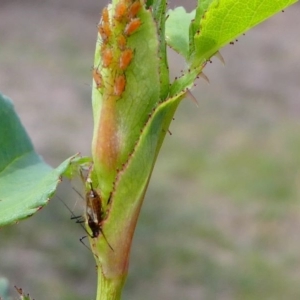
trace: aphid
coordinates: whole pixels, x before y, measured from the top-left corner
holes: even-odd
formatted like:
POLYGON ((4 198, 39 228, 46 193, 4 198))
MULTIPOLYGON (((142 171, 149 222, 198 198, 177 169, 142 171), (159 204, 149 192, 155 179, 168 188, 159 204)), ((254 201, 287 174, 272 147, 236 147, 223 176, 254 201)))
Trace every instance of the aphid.
POLYGON ((98 31, 101 37, 103 42, 107 42, 109 35, 108 37, 106 33, 105 33, 103 28, 102 25, 98 25, 98 31))
POLYGON ((131 19, 129 23, 127 24, 125 28, 124 33, 128 36, 132 34, 140 27, 141 23, 140 19, 138 18, 133 18, 135 19, 131 19))
POLYGON ((124 91, 125 90, 126 80, 124 75, 121 75, 117 77, 115 81, 114 88, 114 93, 116 96, 120 96, 124 91))
POLYGON ((121 70, 125 70, 127 68, 131 61, 133 57, 133 51, 131 49, 128 49, 124 50, 121 54, 119 62, 119 66, 121 70))
POLYGON ((93 188, 91 182, 90 183, 90 189, 86 194, 86 213, 88 226, 89 226, 92 232, 92 234, 91 238, 96 238, 99 236, 100 232, 107 243, 109 247, 110 247, 112 251, 113 249, 106 238, 102 229, 102 223, 104 220, 104 213, 101 199, 98 193, 93 188))
POLYGON ((126 15, 127 7, 126 3, 123 1, 121 1, 116 5, 115 10, 115 16, 114 16, 117 21, 121 21, 124 17, 126 15))
POLYGON ((112 49, 108 48, 106 48, 102 51, 102 55, 103 67, 107 68, 108 67, 109 67, 113 59, 113 54, 112 49))
POLYGON ((118 46, 120 50, 124 50, 126 46, 126 42, 127 42, 125 37, 123 37, 125 36, 121 34, 118 38, 118 41, 117 39, 118 46))
POLYGON ((110 24, 108 22, 104 22, 106 23, 103 23, 102 28, 103 26, 103 30, 108 37, 112 36, 111 35, 111 31, 110 24))
POLYGON ((102 11, 102 21, 105 23, 109 23, 109 15, 107 7, 104 7, 102 11))
POLYGON ((93 78, 96 84, 97 89, 101 88, 102 86, 102 77, 98 69, 99 68, 93 68, 93 78))
POLYGON ((99 24, 98 27, 98 31, 101 37, 104 42, 107 42, 108 39, 111 35, 111 31, 110 24, 108 23, 102 23, 104 24, 99 24))
POLYGON ((128 15, 130 19, 135 18, 137 14, 141 8, 141 3, 138 1, 135 2, 130 6, 128 15))

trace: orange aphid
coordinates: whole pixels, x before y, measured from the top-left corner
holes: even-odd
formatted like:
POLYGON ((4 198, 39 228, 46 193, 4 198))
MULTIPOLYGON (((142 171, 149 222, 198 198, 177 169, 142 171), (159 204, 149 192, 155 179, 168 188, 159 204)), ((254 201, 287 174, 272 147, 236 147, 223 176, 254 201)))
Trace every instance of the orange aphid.
POLYGON ((107 41, 109 37, 110 36, 106 34, 104 30, 102 25, 98 25, 98 31, 103 41, 103 42, 107 42, 107 41))
POLYGON ((102 55, 103 67, 109 67, 113 59, 113 54, 112 49, 108 48, 106 48, 102 51, 102 55))
POLYGON ((121 70, 125 70, 127 68, 131 61, 133 57, 133 51, 131 49, 128 49, 124 50, 121 54, 119 62, 119 66, 121 70))
POLYGON ((120 96, 124 91, 125 90, 126 80, 124 75, 121 75, 117 77, 115 81, 114 88, 114 93, 116 96, 120 96))
POLYGON ((130 19, 133 18, 135 18, 137 14, 141 8, 141 3, 138 1, 135 2, 130 6, 128 15, 130 19))
POLYGON ((126 14, 127 8, 126 2, 122 1, 118 3, 115 8, 115 18, 116 20, 121 21, 126 14))
POLYGON ((105 23, 109 23, 109 15, 107 7, 104 7, 102 11, 102 21, 105 23))
POLYGON ((126 46, 126 42, 127 42, 125 37, 123 36, 125 35, 120 35, 118 38, 118 46, 120 50, 124 50, 126 46))
POLYGON ((98 25, 98 31, 103 41, 106 42, 108 38, 108 37, 105 33, 103 29, 102 25, 98 25))
POLYGON ((132 34, 140 27, 141 23, 140 19, 138 18, 133 18, 135 19, 131 19, 129 23, 127 24, 125 28, 124 33, 129 36, 130 35, 132 34))
POLYGON ((101 36, 103 41, 106 42, 111 35, 111 31, 110 24, 108 23, 104 23, 100 25, 98 25, 98 31, 101 36))
POLYGON ((93 68, 93 78, 96 84, 97 89, 101 88, 102 86, 102 77, 98 69, 99 68, 93 68))

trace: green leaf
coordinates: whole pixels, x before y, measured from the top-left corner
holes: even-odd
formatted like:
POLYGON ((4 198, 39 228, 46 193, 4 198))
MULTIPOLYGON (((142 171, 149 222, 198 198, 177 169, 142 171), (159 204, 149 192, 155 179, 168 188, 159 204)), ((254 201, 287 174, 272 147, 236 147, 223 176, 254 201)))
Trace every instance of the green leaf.
POLYGON ((79 153, 78 153, 74 155, 74 156, 70 158, 70 162, 68 166, 61 175, 69 179, 71 179, 79 175, 81 170, 83 170, 89 168, 91 168, 90 167, 92 163, 92 158, 90 157, 81 157, 79 153))
POLYGON ((127 152, 123 157, 123 160, 127 159, 128 155, 132 150, 135 142, 140 135, 140 131, 144 126, 147 116, 157 104, 159 100, 160 85, 159 84, 159 61, 157 56, 158 48, 157 34, 155 24, 150 13, 143 8, 139 14, 142 24, 138 32, 135 33, 128 38, 128 46, 134 50, 135 55, 133 60, 126 73, 127 86, 123 97, 118 101, 117 106, 120 117, 120 121, 119 125, 121 130, 121 134, 126 144, 127 152), (147 40, 142 39, 146 36, 147 40))
POLYGON ((70 158, 60 165, 57 169, 53 169, 42 160, 35 152, 31 142, 20 121, 14 110, 12 103, 8 98, 0 94, 0 138, 1 142, 0 149, 0 226, 11 224, 28 217, 32 215, 44 206, 55 191, 61 174, 66 170, 72 158, 70 158))
POLYGON ((130 242, 135 228, 137 219, 150 178, 160 148, 173 116, 182 98, 177 96, 164 102, 160 103, 150 117, 144 128, 133 152, 129 159, 119 171, 115 181, 112 195, 110 200, 111 204, 110 214, 104 225, 103 230, 114 249, 114 259, 102 259, 107 255, 112 255, 111 251, 108 247, 104 239, 99 240, 97 244, 97 254, 101 261, 101 266, 103 274, 109 274, 109 277, 120 277, 121 271, 127 266, 122 263, 120 268, 120 263, 124 257, 129 253, 130 242))
MULTIPOLYGON (((135 144, 139 137, 141 131, 150 115, 160 99, 160 86, 158 48, 157 29, 151 13, 143 6, 139 11, 138 16, 141 22, 141 26, 131 35, 126 37, 127 42, 126 47, 132 50, 134 54, 131 62, 129 66, 124 72, 126 79, 126 89, 118 99, 114 99, 113 93, 108 93, 109 86, 113 86, 114 83, 110 81, 117 72, 117 63, 110 68, 98 68, 106 85, 103 90, 97 89, 94 82, 92 99, 93 104, 94 124, 93 144, 92 149, 94 164, 101 190, 104 195, 104 199, 108 197, 112 187, 116 174, 116 170, 121 167, 127 160, 134 148, 135 144), (116 163, 114 160, 113 152, 117 153, 116 163), (113 168, 108 167, 113 160, 113 168)), ((97 42, 96 49, 94 66, 102 66, 102 60, 103 46, 110 47, 117 55, 118 47, 117 41, 119 36, 117 25, 111 25, 112 30, 111 39, 109 45, 97 42)), ((110 7, 111 20, 114 20, 114 9, 110 7)), ((124 29, 120 29, 122 33, 124 29)))
POLYGON ((297 2, 297 0, 243 0, 214 0, 206 12, 201 19, 199 24, 194 23, 198 28, 194 41, 195 47, 195 51, 191 56, 190 60, 192 67, 196 67, 203 63, 216 53, 219 49, 233 40, 240 35, 293 3, 297 2))
POLYGON ((195 50, 195 44, 194 37, 199 29, 199 25, 201 20, 204 15, 205 11, 207 10, 209 6, 214 0, 198 0, 198 4, 196 10, 195 19, 193 19, 190 25, 189 32, 189 40, 190 44, 189 55, 191 55, 195 50))
POLYGON ((187 60, 189 56, 189 27, 193 18, 195 17, 195 11, 190 12, 192 13, 187 13, 183 7, 177 7, 176 9, 168 11, 168 18, 166 22, 166 41, 169 47, 170 47, 183 56, 187 60))

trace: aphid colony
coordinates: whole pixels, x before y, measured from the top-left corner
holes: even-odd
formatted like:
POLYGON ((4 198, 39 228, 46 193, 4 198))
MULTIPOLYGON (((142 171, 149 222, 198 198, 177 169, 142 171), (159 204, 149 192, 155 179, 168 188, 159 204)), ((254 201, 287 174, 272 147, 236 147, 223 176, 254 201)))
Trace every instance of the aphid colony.
POLYGON ((141 25, 141 21, 137 16, 142 6, 141 1, 143 0, 122 0, 113 8, 109 8, 105 7, 102 12, 102 17, 98 26, 98 31, 100 38, 100 51, 101 63, 97 66, 93 68, 93 78, 97 89, 106 94, 120 97, 124 91, 126 86, 126 81, 125 72, 131 63, 134 56, 134 50, 127 46, 127 39, 139 29, 141 25))

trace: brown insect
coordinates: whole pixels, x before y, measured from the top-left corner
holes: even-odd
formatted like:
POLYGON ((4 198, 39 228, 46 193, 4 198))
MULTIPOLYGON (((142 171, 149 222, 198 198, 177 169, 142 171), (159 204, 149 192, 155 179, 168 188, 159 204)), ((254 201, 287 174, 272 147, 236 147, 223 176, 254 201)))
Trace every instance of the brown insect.
POLYGON ((101 199, 98 193, 93 189, 92 184, 90 181, 90 189, 86 194, 86 214, 88 226, 89 226, 92 232, 91 238, 97 238, 100 234, 101 233, 111 250, 113 250, 113 249, 109 243, 102 229, 102 224, 104 220, 104 216, 105 214, 103 210, 102 203, 101 199))
MULTIPOLYGON (((100 233, 102 234, 109 247, 113 251, 112 247, 109 243, 102 229, 102 224, 104 220, 105 214, 102 207, 102 203, 101 199, 99 195, 93 188, 90 181, 90 190, 86 194, 86 218, 83 216, 76 216, 73 212, 60 197, 56 195, 57 197, 67 209, 71 214, 71 219, 76 221, 91 238, 95 238, 99 237, 100 233), (92 234, 89 233, 83 224, 87 221, 88 225, 92 232, 92 234)), ((82 241, 88 236, 85 236, 79 239, 82 244, 89 250, 92 250, 82 241)), ((73 188, 76 193, 82 198, 82 196, 77 190, 73 188)))

